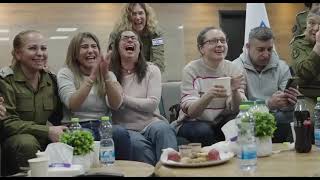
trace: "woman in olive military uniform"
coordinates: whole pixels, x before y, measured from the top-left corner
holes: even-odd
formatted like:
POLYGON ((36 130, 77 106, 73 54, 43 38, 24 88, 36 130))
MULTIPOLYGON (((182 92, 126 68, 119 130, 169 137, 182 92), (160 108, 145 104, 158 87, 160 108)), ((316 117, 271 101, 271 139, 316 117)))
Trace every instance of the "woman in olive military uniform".
POLYGON ((116 34, 125 30, 131 30, 137 33, 142 41, 144 48, 144 56, 146 60, 152 62, 160 68, 161 72, 165 72, 164 51, 164 47, 163 32, 159 28, 157 24, 158 23, 155 17, 154 11, 148 4, 144 3, 129 3, 124 6, 119 21, 115 26, 113 31, 110 35, 109 40, 109 46, 113 46, 116 34))
POLYGON ((0 121, 3 127, 2 131, 3 145, 3 154, 4 164, 1 166, 5 168, 5 176, 19 172, 19 167, 24 167, 28 166, 27 160, 35 157, 35 153, 39 150, 43 151, 49 142, 57 142, 61 133, 67 128, 63 126, 52 126, 52 124, 59 124, 61 117, 61 107, 59 98, 57 94, 57 83, 54 75, 43 70, 43 66, 47 60, 47 41, 40 32, 33 30, 27 30, 16 35, 13 41, 13 49, 12 54, 14 63, 9 67, 2 68, 0 71, 0 88, 4 101, 5 106, 7 110, 7 116, 4 120, 0 121))

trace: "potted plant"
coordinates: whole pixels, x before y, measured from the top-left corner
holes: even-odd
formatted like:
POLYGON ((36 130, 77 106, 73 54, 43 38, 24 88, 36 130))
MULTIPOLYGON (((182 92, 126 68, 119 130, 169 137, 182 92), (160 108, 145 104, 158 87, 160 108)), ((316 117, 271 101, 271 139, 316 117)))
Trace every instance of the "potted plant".
POLYGON ((83 165, 86 171, 90 169, 91 165, 91 157, 90 155, 92 151, 93 153, 94 138, 92 134, 88 131, 78 130, 74 131, 68 131, 64 133, 60 136, 60 142, 67 144, 73 147, 73 164, 79 164, 83 165))
POLYGON ((268 112, 261 112, 257 111, 259 112, 254 112, 253 114, 255 121, 255 133, 257 148, 257 156, 259 157, 268 156, 272 154, 272 140, 273 134, 276 129, 276 123, 274 115, 268 112))

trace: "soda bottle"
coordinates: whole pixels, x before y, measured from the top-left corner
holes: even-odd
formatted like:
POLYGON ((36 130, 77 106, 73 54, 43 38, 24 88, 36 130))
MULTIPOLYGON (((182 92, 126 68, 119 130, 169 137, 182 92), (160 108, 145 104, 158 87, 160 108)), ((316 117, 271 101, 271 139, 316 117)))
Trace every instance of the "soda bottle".
POLYGON ((294 128, 296 136, 295 148, 297 153, 305 153, 310 152, 310 151, 312 147, 312 123, 310 118, 310 114, 307 108, 306 104, 304 100, 305 97, 302 95, 298 96, 297 97, 297 101, 296 106, 294 112, 294 128))
POLYGON ((102 165, 106 165, 108 166, 113 164, 115 160, 115 155, 114 142, 112 138, 112 123, 111 125, 109 116, 105 116, 101 117, 101 123, 99 128, 100 138, 100 162, 102 165))
POLYGON ((72 132, 77 130, 81 130, 82 128, 79 122, 79 118, 72 118, 71 121, 71 123, 68 129, 72 132))
POLYGON ((320 97, 317 97, 317 103, 314 108, 314 130, 315 144, 318 150, 319 148, 320 150, 320 97))
POLYGON ((241 114, 241 118, 237 119, 238 133, 238 137, 237 141, 239 145, 240 165, 240 169, 243 171, 255 171, 257 164, 257 149, 255 141, 254 133, 255 125, 254 120, 252 115, 249 111, 250 107, 249 105, 240 105, 241 114))

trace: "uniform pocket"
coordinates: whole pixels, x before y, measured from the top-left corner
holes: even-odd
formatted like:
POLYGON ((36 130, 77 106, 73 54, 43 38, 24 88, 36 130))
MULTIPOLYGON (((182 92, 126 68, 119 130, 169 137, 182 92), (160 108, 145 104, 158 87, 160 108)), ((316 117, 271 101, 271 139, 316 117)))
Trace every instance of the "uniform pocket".
POLYGON ((53 102, 53 100, 51 99, 44 99, 43 105, 44 109, 45 110, 52 111, 54 107, 53 102))
POLYGON ((16 107, 17 111, 33 111, 34 106, 33 103, 33 97, 29 95, 23 94, 17 94, 16 97, 16 107))

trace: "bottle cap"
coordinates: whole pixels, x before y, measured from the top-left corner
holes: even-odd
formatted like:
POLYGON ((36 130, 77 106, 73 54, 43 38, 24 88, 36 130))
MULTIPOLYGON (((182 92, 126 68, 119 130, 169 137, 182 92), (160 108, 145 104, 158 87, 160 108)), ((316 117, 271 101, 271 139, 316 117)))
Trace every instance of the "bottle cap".
POLYGON ((79 122, 79 118, 73 118, 72 117, 71 122, 79 122))
POLYGON ((244 110, 249 110, 250 109, 250 105, 242 104, 239 106, 239 109, 243 111, 244 110))
POLYGON ((102 116, 101 119, 101 121, 109 121, 110 120, 109 116, 102 116))
POLYGON ((265 101, 263 100, 257 100, 256 99, 255 104, 261 104, 265 105, 265 101))
POLYGON ((242 100, 241 105, 249 105, 250 107, 254 105, 255 102, 253 101, 243 101, 242 100))
POLYGON ((320 97, 317 97, 317 102, 320 102, 320 97))

